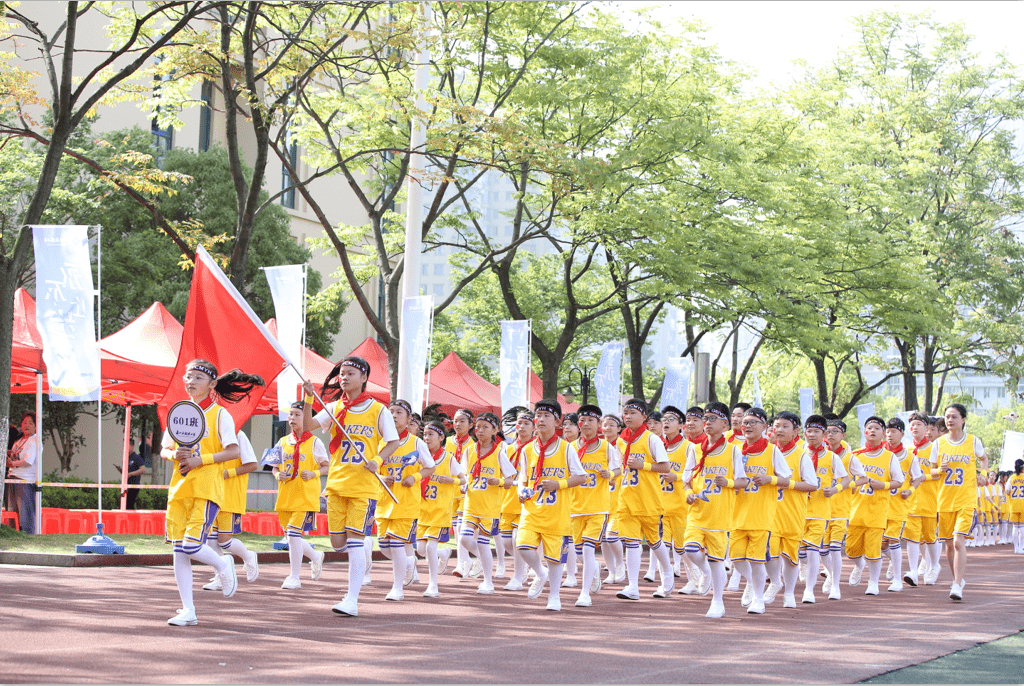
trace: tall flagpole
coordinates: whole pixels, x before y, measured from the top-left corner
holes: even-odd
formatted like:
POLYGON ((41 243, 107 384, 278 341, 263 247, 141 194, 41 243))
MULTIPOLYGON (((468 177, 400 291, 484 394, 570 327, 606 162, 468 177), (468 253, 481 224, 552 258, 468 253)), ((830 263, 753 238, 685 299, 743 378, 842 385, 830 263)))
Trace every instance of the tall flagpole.
MULTIPOLYGON (((420 257, 422 249, 422 236, 423 193, 421 186, 426 166, 423 152, 426 142, 426 123, 424 119, 428 106, 424 95, 429 83, 430 53, 424 42, 418 51, 414 82, 416 102, 413 114, 410 144, 410 160, 407 175, 407 202, 404 255, 404 269, 402 295, 404 299, 419 296, 419 285, 420 257)), ((414 370, 410 370, 406 356, 400 354, 397 393, 399 398, 411 397, 414 383, 423 384, 422 379, 414 379, 414 370)), ((429 2, 421 2, 425 30, 432 20, 432 9, 429 2)), ((407 345, 403 339, 399 345, 407 345)))

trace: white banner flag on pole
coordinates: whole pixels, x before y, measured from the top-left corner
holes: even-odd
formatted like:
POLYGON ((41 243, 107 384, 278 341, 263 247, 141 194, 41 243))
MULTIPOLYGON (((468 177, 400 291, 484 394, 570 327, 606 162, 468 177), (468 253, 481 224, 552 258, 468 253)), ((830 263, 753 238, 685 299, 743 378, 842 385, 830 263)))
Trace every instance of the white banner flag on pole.
POLYGON ((813 410, 814 404, 814 392, 812 388, 800 388, 799 393, 800 417, 801 421, 806 421, 807 417, 815 413, 813 410))
POLYGON ((93 283, 87 226, 65 226, 39 225, 32 227, 36 268, 37 300, 36 319, 43 345, 43 358, 47 368, 50 401, 98 401, 100 397, 100 361, 97 346, 93 283))
POLYGON ((752 375, 753 377, 753 386, 754 398, 753 403, 754 407, 763 408, 763 400, 758 378, 757 371, 753 371, 752 375))
POLYGON ((858 422, 861 433, 863 433, 865 423, 868 418, 874 415, 875 411, 875 407, 874 403, 867 403, 856 406, 858 422))
POLYGON ((1024 457, 1024 433, 1011 430, 1004 431, 1001 461, 1000 462, 999 471, 1013 471, 1015 461, 1020 458, 1024 457))
MULTIPOLYGON (((304 313, 304 301, 306 289, 304 265, 286 265, 269 267, 264 268, 274 304, 278 339, 284 349, 292 359, 298 361, 304 370, 304 357, 302 347, 305 326, 304 313)), ((277 377, 277 386, 279 419, 283 421, 287 419, 291 403, 298 401, 298 386, 303 382, 296 371, 289 366, 277 377)))
POLYGON ((502 320, 501 325, 501 336, 499 366, 500 372, 501 407, 503 414, 515 406, 529 407, 529 379, 531 352, 531 320, 502 320))
POLYGON ((609 342, 604 344, 601 357, 594 378, 594 386, 598 404, 604 413, 614 413, 618 415, 621 390, 622 360, 624 346, 623 342, 609 342))
POLYGON ((433 310, 433 296, 412 296, 403 299, 402 322, 399 368, 400 375, 404 373, 407 377, 400 377, 398 386, 406 395, 403 399, 409 402, 414 412, 422 412, 424 405, 424 379, 427 372, 428 354, 430 347, 431 325, 433 310))
POLYGON ((693 365, 691 358, 673 357, 667 361, 663 389, 661 407, 672 405, 685 412, 688 406, 689 388, 693 365))

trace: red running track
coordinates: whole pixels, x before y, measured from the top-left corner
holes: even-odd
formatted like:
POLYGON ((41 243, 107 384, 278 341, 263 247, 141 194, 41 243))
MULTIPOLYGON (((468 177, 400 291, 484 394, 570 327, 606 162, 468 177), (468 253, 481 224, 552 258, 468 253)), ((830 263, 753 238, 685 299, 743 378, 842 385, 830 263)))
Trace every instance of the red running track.
POLYGON ((578 589, 562 589, 563 612, 546 613, 544 599, 530 601, 523 592, 476 596, 477 581, 442 577, 440 599, 422 599, 423 585, 410 586, 402 603, 382 600, 390 585, 390 563, 375 563, 372 585, 363 589, 358 619, 334 615, 329 608, 342 597, 345 564, 328 564, 320 581, 310 582, 306 565, 301 591, 282 591, 279 587, 288 570, 284 564, 265 564, 253 585, 243 581, 234 599, 198 589, 209 577, 207 568, 195 566, 198 626, 177 628, 164 623, 180 606, 169 567, 67 568, 0 566, 0 627, 0 682, 251 683, 255 682, 570 683, 802 682, 849 683, 1024 630, 1024 560, 1004 546, 970 550, 964 602, 948 600, 949 572, 944 570, 938 585, 865 598, 864 587, 843 587, 844 600, 820 602, 785 611, 779 598, 763 617, 747 615, 739 605, 739 593, 726 593, 727 616, 719 621, 703 618, 710 598, 679 596, 660 601, 649 597, 655 586, 643 582, 640 602, 617 600, 606 586, 589 609, 573 608, 578 589))

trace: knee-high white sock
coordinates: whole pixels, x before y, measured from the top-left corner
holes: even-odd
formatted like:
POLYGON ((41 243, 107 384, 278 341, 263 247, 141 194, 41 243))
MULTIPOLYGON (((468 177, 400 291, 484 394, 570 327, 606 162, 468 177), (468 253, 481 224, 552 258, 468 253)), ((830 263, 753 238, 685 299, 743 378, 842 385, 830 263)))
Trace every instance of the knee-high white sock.
POLYGON ((638 586, 639 574, 641 563, 642 553, 639 542, 631 542, 627 543, 625 548, 628 585, 632 587, 638 586))
POLYGON ((842 576, 844 563, 841 551, 837 550, 830 550, 831 571, 833 584, 839 584, 842 576))
POLYGON ((220 548, 226 552, 230 553, 238 557, 243 560, 250 555, 249 551, 243 543, 236 538, 231 538, 227 544, 221 544, 220 548))
POLYGON ((300 542, 303 537, 289 535, 288 540, 289 575, 297 579, 300 577, 303 554, 303 548, 300 542))
POLYGON ((496 561, 499 570, 505 570, 506 545, 506 536, 500 532, 494 539, 496 561))
POLYGON ((540 577, 544 577, 547 573, 547 572, 541 561, 538 551, 534 549, 519 549, 520 555, 527 566, 532 569, 540 577))
POLYGON ((392 540, 388 538, 380 538, 378 541, 378 547, 383 556, 389 560, 393 559, 393 554, 391 546, 392 540))
MULTIPOLYGON (((464 570, 468 573, 471 563, 468 549, 462 543, 462 534, 463 529, 462 524, 463 517, 459 516, 456 524, 451 531, 460 532, 459 541, 456 552, 457 558, 457 567, 464 570)), ((471 544, 475 546, 475 537, 471 544)))
POLYGON ((674 575, 671 564, 668 546, 662 542, 651 548, 651 557, 656 560, 661 578, 661 585, 666 589, 674 587, 674 575))
POLYGON ((930 544, 927 544, 926 548, 929 558, 930 564, 932 568, 941 568, 942 543, 940 541, 936 541, 930 544))
POLYGON ((612 539, 607 539, 602 546, 605 551, 605 557, 613 578, 619 566, 624 563, 624 548, 620 539, 616 537, 612 539))
POLYGON ((417 574, 416 567, 417 561, 414 544, 410 543, 405 543, 403 547, 407 560, 407 569, 410 568, 413 570, 413 576, 415 579, 417 574))
POLYGON ((427 561, 429 577, 429 585, 436 588, 438 581, 438 560, 437 549, 438 541, 433 539, 421 539, 422 546, 421 547, 424 551, 424 555, 427 561))
POLYGON ((782 561, 780 557, 774 557, 766 563, 766 572, 772 583, 778 586, 783 586, 784 582, 782 571, 782 561))
POLYGON ((755 603, 763 604, 767 574, 765 563, 753 562, 749 564, 750 575, 749 580, 752 585, 755 603))
POLYGON ((902 581, 902 550, 900 542, 896 542, 895 544, 890 544, 890 556, 893 562, 894 580, 898 581, 902 581))
POLYGON ((564 565, 561 563, 554 563, 548 560, 548 571, 549 575, 548 579, 549 599, 560 599, 560 591, 561 585, 560 581, 562 577, 564 565))
POLYGON ((721 603, 723 599, 724 591, 727 581, 727 577, 724 562, 718 561, 710 561, 710 572, 712 580, 713 596, 713 601, 717 603, 721 603))
POLYGON ((867 566, 869 574, 869 578, 870 582, 876 584, 879 582, 882 566, 882 562, 881 558, 876 560, 867 561, 867 566))
MULTIPOLYGON (((476 530, 472 525, 468 525, 460 530, 459 541, 459 546, 475 556, 480 557, 477 544, 476 530)), ((467 553, 466 558, 467 564, 471 561, 467 553)))
POLYGON ((480 535, 477 541, 477 554, 482 566, 484 582, 488 584, 493 584, 493 559, 492 550, 490 546, 490 537, 485 535, 480 535))
POLYGON ((193 576, 191 562, 189 556, 182 552, 173 552, 173 566, 176 583, 183 609, 190 609, 194 611, 193 590, 193 576))
POLYGON ((751 561, 744 559, 742 560, 733 560, 733 567, 734 573, 738 573, 743 578, 750 582, 752 581, 751 570, 751 561))
POLYGON ((567 578, 576 576, 577 572, 577 554, 574 546, 569 546, 567 553, 567 561, 564 566, 565 571, 567 578))
POLYGON ((657 565, 657 560, 655 555, 653 546, 649 546, 649 561, 648 568, 644 576, 649 576, 653 577, 656 575, 657 565))
POLYGON ((808 549, 805 589, 809 589, 812 593, 817 584, 821 561, 821 555, 818 549, 808 549))
MULTIPOLYGON (((302 555, 306 557, 307 559, 312 560, 315 554, 315 551, 312 546, 309 542, 305 537, 299 536, 298 539, 301 545, 302 555)), ((291 542, 288 546, 291 547, 291 542)))
POLYGON ((402 544, 396 541, 391 541, 391 553, 393 576, 393 590, 399 590, 403 589, 406 570, 407 559, 402 544), (398 543, 397 547, 394 543, 398 543))
POLYGON ((349 573, 348 584, 348 594, 351 599, 357 602, 363 583, 366 570, 366 559, 365 548, 363 538, 359 537, 350 538, 346 547, 348 554, 349 573))
POLYGON ((906 541, 907 556, 908 564, 908 570, 910 574, 916 574, 920 561, 920 547, 919 543, 911 541, 906 541))
POLYGON ((583 562, 582 580, 581 585, 582 593, 589 594, 591 586, 596 575, 600 575, 600 568, 596 560, 596 552, 594 544, 585 541, 582 552, 583 562))
POLYGON ((790 564, 788 560, 782 563, 784 586, 784 591, 786 595, 794 595, 799 576, 799 564, 790 564))
POLYGON ((224 570, 226 563, 218 553, 209 546, 204 544, 199 549, 196 553, 189 555, 191 559, 213 567, 219 572, 224 570))
MULTIPOLYGON (((372 563, 372 558, 374 547, 374 540, 373 536, 365 536, 363 539, 363 549, 365 557, 364 572, 366 568, 369 568, 372 563)), ((351 535, 350 537, 350 543, 351 541, 351 535)))

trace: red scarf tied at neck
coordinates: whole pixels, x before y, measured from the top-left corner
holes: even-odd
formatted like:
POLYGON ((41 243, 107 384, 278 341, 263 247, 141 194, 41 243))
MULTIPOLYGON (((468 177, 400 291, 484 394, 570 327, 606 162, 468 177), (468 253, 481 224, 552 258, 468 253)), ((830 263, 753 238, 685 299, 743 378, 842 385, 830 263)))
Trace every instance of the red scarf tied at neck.
POLYGON ((626 444, 626 446, 622 460, 623 468, 627 467, 627 462, 630 456, 632 446, 643 434, 646 430, 646 426, 641 426, 634 430, 628 428, 622 431, 620 436, 626 444))
POLYGON ((796 436, 790 443, 784 446, 779 446, 780 451, 785 454, 792 450, 796 445, 799 440, 799 436, 796 436))
POLYGON ((477 478, 481 476, 482 468, 482 462, 493 454, 499 447, 498 441, 494 440, 492 443, 490 448, 486 454, 480 455, 480 442, 477 440, 477 451, 478 457, 472 468, 472 477, 477 478))
MULTIPOLYGON (((347 394, 344 394, 339 402, 340 408, 335 416, 339 424, 343 427, 345 422, 349 409, 366 401, 372 398, 364 391, 355 398, 350 400, 347 394)), ((332 456, 339 449, 344 438, 344 433, 333 426, 331 430, 335 432, 332 438, 329 447, 329 451, 332 456)))
POLYGON ((818 466, 819 456, 827 449, 823 442, 818 448, 814 448, 809 445, 807 446, 809 451, 814 469, 817 470, 818 466))
POLYGON ((758 440, 751 444, 745 442, 741 450, 744 456, 751 454, 758 454, 762 452, 767 448, 768 442, 766 437, 762 436, 758 440))
POLYGON ((717 450, 726 443, 726 438, 724 432, 715 443, 708 446, 709 437, 705 434, 702 449, 701 457, 695 468, 695 472, 694 476, 701 474, 703 470, 707 456, 717 450))
POLYGON ((293 433, 293 437, 295 441, 295 445, 292 456, 292 468, 289 480, 294 480, 298 475, 298 469, 301 458, 301 445, 312 437, 312 432, 305 431, 300 436, 293 433))
POLYGON ((541 443, 539 436, 534 439, 537 443, 538 459, 535 469, 534 476, 534 484, 533 489, 536 490, 539 488, 539 483, 543 474, 545 457, 547 449, 554 444, 560 439, 556 433, 546 443, 541 443))

